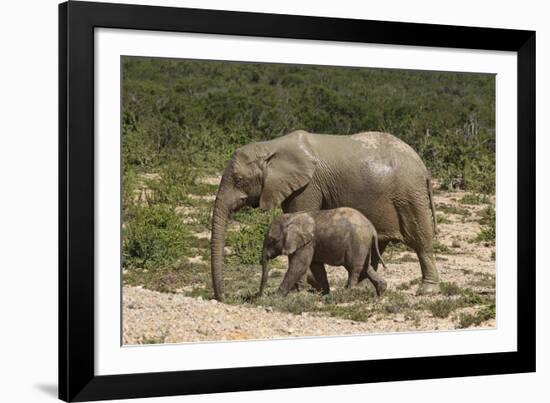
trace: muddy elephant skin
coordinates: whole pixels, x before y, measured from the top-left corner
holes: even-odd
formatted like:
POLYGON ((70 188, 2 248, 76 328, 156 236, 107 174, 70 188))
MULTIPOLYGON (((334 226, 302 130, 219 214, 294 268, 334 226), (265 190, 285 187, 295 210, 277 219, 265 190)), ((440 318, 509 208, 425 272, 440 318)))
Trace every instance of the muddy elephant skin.
MULTIPOLYGON (((368 132, 351 135, 327 135, 296 131, 272 140, 248 144, 236 150, 225 168, 216 198, 212 216, 211 265, 214 293, 217 300, 223 300, 224 294, 223 269, 223 257, 227 224, 231 214, 246 205, 266 209, 281 206, 285 213, 323 210, 341 207, 352 207, 368 217, 378 231, 381 254, 389 241, 401 241, 413 249, 418 257, 422 273, 422 281, 418 293, 437 292, 439 277, 435 264, 432 242, 435 230, 435 219, 430 174, 416 152, 407 144, 390 134, 377 132, 368 132)), ((373 258, 372 265, 376 269, 378 262, 373 258)))
POLYGON ((289 255, 289 267, 279 288, 279 292, 284 295, 294 288, 298 281, 309 269, 314 277, 314 287, 325 294, 329 293, 330 289, 324 264, 336 266, 344 266, 348 272, 347 289, 357 285, 362 271, 374 285, 378 296, 382 295, 387 287, 386 282, 371 266, 371 258, 375 257, 386 267, 380 255, 376 230, 368 219, 355 209, 343 207, 336 209, 286 214, 277 217, 270 226, 265 236, 262 254, 262 276, 259 295, 263 293, 268 277, 268 261, 280 255, 289 255))

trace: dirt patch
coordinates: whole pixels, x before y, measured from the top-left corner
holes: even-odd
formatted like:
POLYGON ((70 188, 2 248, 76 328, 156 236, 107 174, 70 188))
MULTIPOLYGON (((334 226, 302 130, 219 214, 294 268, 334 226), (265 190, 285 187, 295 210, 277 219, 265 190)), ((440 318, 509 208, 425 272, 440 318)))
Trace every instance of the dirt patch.
POLYGON ((217 174, 219 175, 213 175, 202 177, 197 180, 197 182, 204 184, 215 186, 217 186, 220 184, 221 180, 221 174, 217 174))

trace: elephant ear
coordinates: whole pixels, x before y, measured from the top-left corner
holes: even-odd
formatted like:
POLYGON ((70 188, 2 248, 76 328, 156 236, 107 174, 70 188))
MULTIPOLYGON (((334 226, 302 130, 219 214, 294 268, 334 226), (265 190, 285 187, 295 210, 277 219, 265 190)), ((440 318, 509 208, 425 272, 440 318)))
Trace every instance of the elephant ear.
POLYGON ((290 255, 300 248, 311 242, 314 237, 315 223, 313 218, 308 213, 299 213, 292 215, 287 224, 284 231, 284 237, 282 254, 286 255, 290 255))
POLYGON ((312 153, 311 149, 304 132, 294 132, 274 141, 275 145, 272 151, 267 153, 264 157, 264 181, 259 203, 260 208, 265 210, 273 208, 278 206, 294 192, 308 184, 313 175, 317 162, 312 153))

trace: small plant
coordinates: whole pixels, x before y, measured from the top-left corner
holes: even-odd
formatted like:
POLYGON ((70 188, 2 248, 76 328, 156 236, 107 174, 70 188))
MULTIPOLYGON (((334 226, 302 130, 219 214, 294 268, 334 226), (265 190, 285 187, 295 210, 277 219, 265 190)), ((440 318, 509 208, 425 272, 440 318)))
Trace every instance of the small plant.
POLYGON ((127 270, 123 275, 124 284, 129 285, 142 286, 148 289, 161 292, 173 293, 185 287, 198 287, 202 289, 209 284, 209 272, 205 265, 197 264, 192 264, 186 261, 182 261, 161 267, 150 269, 146 269, 136 268, 131 270, 127 270))
POLYGON ((470 216, 471 214, 470 210, 466 208, 462 208, 457 206, 446 204, 441 204, 437 206, 437 210, 439 210, 447 214, 454 214, 464 216, 470 216))
POLYGON ((172 262, 184 253, 192 236, 188 230, 182 223, 180 218, 170 207, 162 205, 154 205, 152 206, 134 206, 124 218, 125 222, 123 230, 123 267, 128 268, 140 267, 145 268, 152 268, 162 266, 172 262))
POLYGON ((475 239, 478 240, 476 241, 485 243, 489 245, 493 245, 495 244, 496 232, 496 227, 493 223, 493 225, 489 225, 482 229, 475 239))
POLYGON ((474 279, 471 283, 472 286, 480 287, 493 288, 495 287, 496 280, 494 275, 486 273, 476 273, 474 279))
POLYGON ((163 166, 159 176, 145 181, 146 186, 151 190, 148 200, 148 204, 168 204, 175 205, 185 201, 189 192, 188 185, 194 182, 196 178, 196 173, 189 167, 181 163, 174 161, 163 166))
POLYGON ((405 314, 405 320, 409 321, 413 321, 413 325, 416 327, 419 327, 421 323, 421 317, 419 313, 412 311, 410 311, 405 314))
POLYGON ((408 251, 413 251, 408 246, 401 242, 390 242, 385 249, 384 254, 384 258, 386 262, 394 262, 397 258, 397 257, 400 253, 408 251))
POLYGON ((461 198, 459 202, 462 204, 471 205, 476 205, 483 204, 488 202, 488 198, 487 195, 483 194, 472 193, 468 193, 461 198))
POLYGON ((496 218, 496 212, 493 206, 488 206, 479 212, 479 217, 481 218, 477 221, 482 225, 491 225, 491 223, 495 222, 496 218))
POLYGON ((473 326, 477 326, 486 321, 492 319, 496 318, 496 307, 494 303, 485 306, 478 311, 474 314, 461 314, 459 318, 459 328, 467 328, 473 326))
POLYGON ((168 335, 168 331, 166 330, 162 330, 164 331, 161 331, 160 335, 149 337, 143 337, 140 342, 139 344, 164 344, 168 335))
POLYGON ((389 291, 385 295, 385 300, 382 306, 383 310, 387 313, 398 313, 410 307, 410 303, 406 296, 402 294, 389 291))
POLYGON ((411 288, 412 286, 420 284, 421 280, 421 278, 417 278, 407 282, 399 284, 396 288, 398 290, 406 290, 411 288))
POLYGON ((449 296, 460 295, 463 291, 459 286, 454 283, 441 282, 440 285, 440 290, 443 295, 449 296))
POLYGON ((483 242, 490 245, 494 245, 496 236, 496 213, 493 207, 489 206, 483 210, 480 214, 481 218, 480 217, 479 222, 483 227, 480 232, 475 239, 475 240, 479 242, 483 242))
POLYGON ((426 308, 431 312, 434 317, 443 318, 448 317, 450 313, 459 307, 458 301, 454 299, 442 299, 431 302, 426 305, 426 308))
POLYGON ((436 238, 433 242, 433 249, 435 253, 450 254, 455 254, 456 252, 438 240, 436 238))
POLYGON ((369 308, 368 304, 353 304, 349 305, 328 305, 323 307, 320 311, 328 314, 332 317, 340 318, 355 321, 362 322, 366 322, 373 317, 373 312, 369 308))
POLYGON ((327 295, 322 297, 323 303, 328 304, 335 304, 350 303, 360 301, 365 301, 372 300, 376 296, 375 291, 371 289, 366 287, 355 287, 350 289, 344 288, 340 288, 333 291, 327 295))
POLYGON ((440 224, 449 224, 453 222, 450 220, 445 216, 441 214, 437 214, 437 223, 440 224))
POLYGON ((278 311, 296 314, 300 314, 304 312, 316 311, 316 306, 319 301, 320 296, 318 294, 305 292, 291 292, 285 298, 277 293, 273 293, 263 296, 254 302, 258 305, 265 306, 269 306, 278 311))

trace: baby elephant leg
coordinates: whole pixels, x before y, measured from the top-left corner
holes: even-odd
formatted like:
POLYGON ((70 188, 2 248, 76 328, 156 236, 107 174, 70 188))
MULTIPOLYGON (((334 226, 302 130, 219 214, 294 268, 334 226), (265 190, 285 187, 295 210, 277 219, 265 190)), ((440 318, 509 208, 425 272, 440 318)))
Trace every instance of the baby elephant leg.
POLYGON ((308 275, 308 283, 314 288, 318 291, 322 292, 324 295, 329 293, 330 291, 326 270, 323 263, 312 262, 310 268, 310 270, 312 275, 311 279, 308 275))
POLYGON ((288 293, 306 273, 311 263, 313 255, 313 249, 310 245, 306 245, 289 256, 289 267, 279 288, 279 292, 284 295, 287 295, 288 293))
POLYGON ((372 268, 373 267, 369 265, 365 267, 367 277, 374 285, 378 296, 382 296, 385 291, 387 288, 387 284, 386 282, 379 273, 372 268))
POLYGON ((348 269, 348 280, 346 286, 346 288, 350 288, 355 286, 358 284, 360 275, 363 269, 363 263, 360 264, 352 265, 351 269, 348 269))

